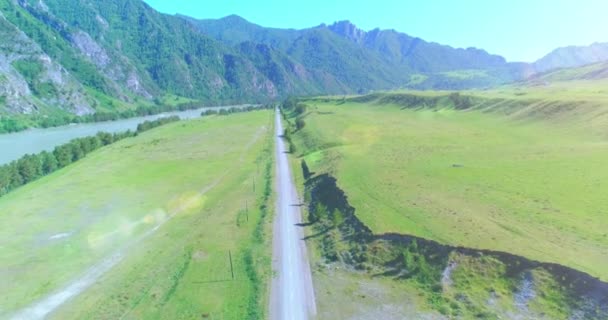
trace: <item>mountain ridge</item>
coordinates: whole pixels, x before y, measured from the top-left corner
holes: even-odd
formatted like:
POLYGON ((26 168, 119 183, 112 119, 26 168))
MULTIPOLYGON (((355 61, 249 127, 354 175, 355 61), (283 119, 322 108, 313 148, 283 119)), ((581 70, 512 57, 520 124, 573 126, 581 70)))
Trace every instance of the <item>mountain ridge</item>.
POLYGON ((425 40, 391 29, 364 30, 347 20, 301 29, 265 28, 234 14, 220 19, 197 19, 182 15, 169 15, 158 12, 141 0, 0 0, 0 56, 4 58, 0 66, 0 116, 27 115, 46 116, 84 115, 99 112, 116 112, 143 104, 157 104, 164 97, 182 97, 208 104, 223 104, 253 102, 264 103, 290 95, 345 94, 404 88, 454 90, 490 87, 524 79, 536 72, 534 65, 508 62, 504 57, 476 48, 457 48, 425 40))
MULTIPOLYGON (((199 20, 190 17, 184 18, 195 25, 205 34, 233 46, 242 41, 256 42, 271 46, 276 50, 291 54, 298 51, 295 48, 303 38, 313 38, 321 32, 330 31, 330 35, 326 34, 323 39, 318 38, 310 45, 318 45, 324 41, 332 43, 342 43, 355 57, 361 49, 379 69, 377 83, 383 83, 394 88, 411 87, 417 89, 461 89, 475 86, 479 87, 496 85, 520 79, 522 75, 527 74, 527 66, 517 63, 507 63, 503 57, 489 54, 485 50, 473 48, 461 49, 426 41, 394 30, 382 30, 378 28, 368 31, 362 30, 348 20, 339 21, 329 25, 325 24, 303 29, 288 29, 266 28, 235 15, 217 19, 205 19, 199 20), (445 72, 463 72, 456 78, 467 78, 461 82, 445 72), (417 79, 426 78, 422 81, 412 81, 413 77, 417 79), (344 44, 343 40, 348 40, 349 44, 344 44), (394 72, 383 72, 388 69, 394 72), (390 79, 384 75, 391 75, 390 79)), ((325 60, 319 56, 325 52, 310 52, 310 59, 325 60)), ((338 61, 348 61, 348 55, 339 55, 331 58, 338 61)), ((341 67, 348 69, 348 64, 341 67)), ((302 63, 308 67, 316 67, 302 63)), ((379 89, 373 85, 371 89, 379 89)))
POLYGON ((574 68, 606 61, 608 61, 608 42, 595 42, 587 46, 571 46, 561 47, 554 50, 538 60, 534 64, 536 70, 540 72, 544 72, 556 69, 565 68, 574 68))

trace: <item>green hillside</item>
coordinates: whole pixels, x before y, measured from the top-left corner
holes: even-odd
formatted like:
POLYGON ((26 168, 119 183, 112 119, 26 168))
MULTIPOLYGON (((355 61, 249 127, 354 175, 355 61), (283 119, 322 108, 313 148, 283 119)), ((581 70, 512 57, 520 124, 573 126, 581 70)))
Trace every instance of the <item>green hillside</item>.
POLYGON ((542 73, 535 76, 528 80, 528 82, 539 85, 556 82, 579 80, 604 80, 608 78, 608 62, 602 62, 587 65, 575 68, 562 68, 542 73))

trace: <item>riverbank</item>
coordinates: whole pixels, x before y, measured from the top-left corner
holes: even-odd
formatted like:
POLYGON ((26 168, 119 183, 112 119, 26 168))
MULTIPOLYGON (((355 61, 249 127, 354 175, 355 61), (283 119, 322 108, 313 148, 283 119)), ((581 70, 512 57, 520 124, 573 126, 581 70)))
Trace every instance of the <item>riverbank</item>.
POLYGON ((133 131, 137 129, 137 125, 145 121, 152 121, 162 117, 178 116, 182 119, 191 119, 200 117, 201 113, 207 110, 216 110, 229 109, 235 107, 241 108, 249 105, 240 105, 238 106, 230 106, 208 107, 183 111, 165 112, 159 114, 112 121, 73 124, 43 129, 41 128, 33 128, 20 132, 4 134, 0 134, 0 165, 5 164, 18 159, 26 154, 33 154, 45 151, 51 151, 57 146, 68 142, 73 139, 95 135, 99 132, 117 133, 129 130, 133 131))

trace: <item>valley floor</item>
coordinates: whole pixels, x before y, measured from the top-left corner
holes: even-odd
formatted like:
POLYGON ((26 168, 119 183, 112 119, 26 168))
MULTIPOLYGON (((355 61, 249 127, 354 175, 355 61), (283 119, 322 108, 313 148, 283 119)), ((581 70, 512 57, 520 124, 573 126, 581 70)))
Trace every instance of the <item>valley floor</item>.
POLYGON ((515 253, 537 260, 567 265, 606 280, 608 260, 608 221, 603 213, 608 201, 601 190, 602 181, 608 179, 604 164, 608 161, 608 141, 584 132, 584 127, 566 127, 559 124, 513 120, 496 115, 473 112, 460 112, 450 109, 403 110, 391 105, 338 104, 334 101, 313 100, 308 102, 308 111, 302 118, 307 125, 294 136, 297 152, 313 172, 333 172, 341 188, 345 190, 360 219, 376 233, 403 233, 450 244, 515 253))
POLYGON ((0 242, 4 244, 0 249, 0 317, 75 319, 89 318, 140 319, 186 319, 211 317, 229 319, 264 316, 267 286, 270 276, 269 226, 266 217, 271 194, 273 114, 267 110, 227 116, 216 116, 170 124, 101 149, 72 165, 10 193, 0 199, 0 242))
POLYGON ((566 108, 571 117, 559 113, 560 103, 545 108, 559 111, 541 121, 532 109, 543 103, 537 101, 525 111, 499 109, 512 102, 497 101, 495 111, 485 99, 474 100, 464 111, 454 108, 452 97, 387 93, 346 99, 326 97, 305 99, 285 111, 290 124, 288 138, 295 157, 303 172, 300 182, 307 206, 308 241, 313 251, 313 268, 321 318, 359 319, 363 313, 430 318, 467 318, 603 319, 608 316, 608 307, 602 299, 608 296, 607 273, 608 241, 605 231, 608 227, 603 210, 608 204, 599 186, 608 175, 603 165, 608 159, 608 145, 598 126, 591 132, 586 129, 586 111, 601 112, 588 105, 578 110, 566 108), (377 309, 378 301, 385 301, 384 312, 377 309), (382 288, 372 294, 367 289, 375 286, 382 288), (407 303, 392 303, 399 299, 407 303))

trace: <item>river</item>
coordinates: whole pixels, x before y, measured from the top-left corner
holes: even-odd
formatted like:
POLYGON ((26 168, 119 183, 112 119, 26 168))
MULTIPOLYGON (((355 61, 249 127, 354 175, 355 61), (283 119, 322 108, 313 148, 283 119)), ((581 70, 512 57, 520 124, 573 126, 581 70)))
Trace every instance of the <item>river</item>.
POLYGON ((72 139, 94 135, 101 131, 110 133, 123 132, 129 130, 136 130, 137 125, 147 120, 154 120, 162 117, 166 117, 176 115, 183 119, 190 119, 200 117, 201 112, 208 109, 213 109, 218 110, 234 107, 232 106, 225 106, 182 111, 168 112, 156 115, 123 119, 115 121, 75 124, 63 126, 43 129, 35 128, 20 132, 8 134, 0 134, 0 165, 8 163, 21 157, 26 154, 33 154, 45 151, 51 151, 57 146, 68 142, 72 139))

